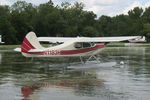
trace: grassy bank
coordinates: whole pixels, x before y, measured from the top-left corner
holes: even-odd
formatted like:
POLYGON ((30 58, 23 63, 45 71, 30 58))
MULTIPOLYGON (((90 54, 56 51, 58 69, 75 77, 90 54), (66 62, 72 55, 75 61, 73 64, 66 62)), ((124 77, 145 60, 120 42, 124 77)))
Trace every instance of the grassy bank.
POLYGON ((0 45, 0 51, 12 51, 16 48, 21 46, 19 45, 0 45))

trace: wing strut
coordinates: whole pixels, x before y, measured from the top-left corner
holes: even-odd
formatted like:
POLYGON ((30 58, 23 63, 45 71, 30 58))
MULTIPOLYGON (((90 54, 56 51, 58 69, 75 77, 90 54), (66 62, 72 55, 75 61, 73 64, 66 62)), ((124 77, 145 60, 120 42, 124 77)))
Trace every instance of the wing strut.
POLYGON ((97 55, 91 55, 91 57, 90 55, 88 59, 84 61, 82 56, 80 56, 80 60, 82 64, 83 62, 83 64, 89 61, 93 58, 98 62, 100 62, 99 58, 97 57, 95 56, 97 55))
POLYGON ((81 55, 80 58, 81 63, 83 63, 84 65, 85 62, 82 57, 81 55))

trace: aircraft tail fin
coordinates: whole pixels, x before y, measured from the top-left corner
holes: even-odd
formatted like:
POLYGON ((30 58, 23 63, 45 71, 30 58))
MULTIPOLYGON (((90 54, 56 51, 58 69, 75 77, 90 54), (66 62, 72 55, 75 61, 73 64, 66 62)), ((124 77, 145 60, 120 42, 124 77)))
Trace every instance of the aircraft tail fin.
POLYGON ((42 49, 43 48, 40 44, 35 33, 33 32, 29 32, 24 39, 22 43, 21 50, 21 52, 27 53, 29 50, 34 49, 42 49))

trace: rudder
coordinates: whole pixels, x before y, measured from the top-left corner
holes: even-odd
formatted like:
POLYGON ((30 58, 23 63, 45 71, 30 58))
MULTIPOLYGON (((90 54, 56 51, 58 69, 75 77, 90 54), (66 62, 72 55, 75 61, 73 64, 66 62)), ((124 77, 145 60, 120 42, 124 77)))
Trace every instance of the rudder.
POLYGON ((29 32, 24 39, 22 43, 21 50, 21 52, 26 53, 30 50, 33 49, 42 49, 43 48, 40 44, 35 33, 33 32, 29 32))

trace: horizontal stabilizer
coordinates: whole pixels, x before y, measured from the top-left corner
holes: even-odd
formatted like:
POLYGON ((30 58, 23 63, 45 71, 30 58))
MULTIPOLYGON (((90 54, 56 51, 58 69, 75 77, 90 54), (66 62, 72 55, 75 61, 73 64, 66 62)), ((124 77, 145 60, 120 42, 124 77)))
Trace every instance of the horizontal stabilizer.
POLYGON ((14 51, 21 52, 21 48, 15 48, 14 51))

